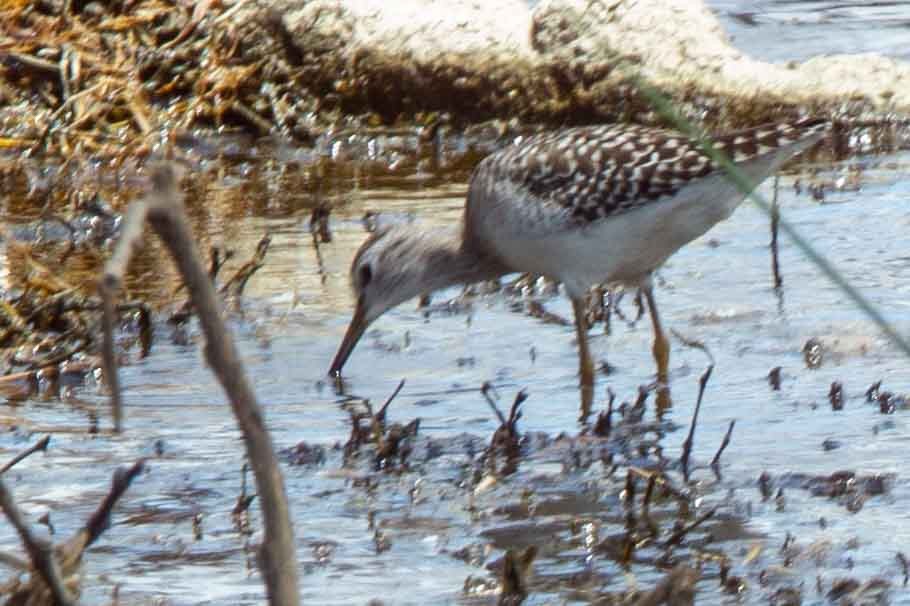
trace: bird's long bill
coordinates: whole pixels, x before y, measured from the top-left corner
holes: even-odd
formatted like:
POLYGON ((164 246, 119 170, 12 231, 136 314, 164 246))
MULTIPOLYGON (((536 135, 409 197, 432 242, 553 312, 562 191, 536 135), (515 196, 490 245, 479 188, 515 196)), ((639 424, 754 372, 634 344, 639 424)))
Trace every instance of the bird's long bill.
POLYGON ((366 319, 366 306, 360 301, 358 301, 353 316, 339 348, 329 370, 329 376, 335 376, 339 375, 344 365, 368 326, 370 322, 366 319))

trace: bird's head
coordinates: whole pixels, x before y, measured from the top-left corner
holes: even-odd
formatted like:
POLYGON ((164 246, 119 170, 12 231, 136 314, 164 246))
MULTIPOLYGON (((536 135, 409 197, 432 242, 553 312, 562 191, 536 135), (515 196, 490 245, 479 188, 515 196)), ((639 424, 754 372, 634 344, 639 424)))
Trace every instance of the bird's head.
POLYGON ((350 355, 367 328, 385 312, 405 301, 434 289, 433 267, 443 273, 445 268, 439 268, 435 256, 441 252, 430 237, 411 225, 398 225, 380 229, 369 237, 360 248, 353 260, 350 272, 350 281, 356 300, 356 307, 351 321, 329 371, 329 375, 338 375, 350 355))

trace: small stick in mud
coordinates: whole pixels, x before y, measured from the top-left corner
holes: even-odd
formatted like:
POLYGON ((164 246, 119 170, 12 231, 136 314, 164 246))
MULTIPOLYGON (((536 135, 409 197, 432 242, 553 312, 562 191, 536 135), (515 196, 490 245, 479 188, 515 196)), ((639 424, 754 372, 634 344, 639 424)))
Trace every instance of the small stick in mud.
POLYGON ((501 425, 506 425, 506 419, 502 413, 498 408, 490 393, 491 391, 498 399, 498 394, 496 394, 495 386, 488 382, 484 382, 481 387, 481 393, 484 397, 499 420, 501 425))
POLYGON ((698 417, 706 386, 715 365, 710 364, 701 376, 699 380, 699 390, 695 410, 694 410, 689 432, 687 437, 683 444, 683 452, 680 460, 685 480, 688 482, 689 478, 689 461, 694 441, 694 435, 698 417))
MULTIPOLYGON (((217 279, 218 274, 226 262, 232 258, 235 254, 233 250, 227 249, 223 251, 217 245, 210 248, 210 254, 209 275, 213 282, 217 279)), ((177 292, 181 291, 186 286, 182 283, 177 287, 177 292)))
POLYGON ((626 508, 630 508, 634 505, 634 501, 636 492, 636 480, 635 482, 636 474, 632 469, 629 469, 627 473, 627 477, 622 495, 624 504, 626 508))
POLYGON ((761 473, 757 482, 762 497, 762 501, 765 502, 770 499, 773 491, 773 477, 766 471, 761 473))
POLYGON ((910 563, 907 558, 903 552, 899 552, 895 555, 902 568, 903 574, 903 585, 906 587, 910 581, 910 563))
POLYGON ((508 418, 504 420, 493 436, 493 443, 494 447, 505 447, 506 451, 510 453, 517 453, 520 437, 520 433, 518 432, 517 423, 523 415, 520 409, 523 402, 527 400, 529 394, 524 390, 520 390, 516 395, 510 410, 508 418))
POLYGON ((50 435, 46 435, 46 436, 33 445, 18 454, 0 469, 0 475, 2 475, 18 463, 35 452, 42 451, 46 451, 47 448, 50 441, 50 435))
POLYGON ((517 393, 510 410, 508 417, 503 415, 490 395, 490 391, 495 391, 491 383, 485 382, 481 388, 481 392, 499 420, 500 424, 493 434, 487 453, 487 462, 492 466, 492 471, 496 474, 495 463, 495 455, 502 455, 505 459, 505 466, 498 471, 499 475, 506 476, 512 474, 516 470, 520 451, 521 434, 518 430, 517 424, 523 415, 520 409, 523 402, 527 400, 528 394, 523 389, 517 393))
POLYGON ((608 437, 612 429, 612 420, 613 408, 615 400, 615 393, 608 386, 607 391, 608 401, 607 406, 607 410, 600 412, 594 424, 592 432, 597 436, 602 437, 608 437))
POLYGON ((241 470, 241 489, 234 507, 232 511, 232 516, 238 517, 246 513, 255 498, 256 494, 250 495, 247 494, 247 475, 249 468, 249 464, 243 463, 241 470))
POLYGON ((722 454, 731 441, 731 437, 735 426, 736 420, 731 420, 727 431, 717 452, 710 465, 718 479, 721 479, 720 468, 720 458, 722 454))
POLYGON ((844 396, 842 383, 838 381, 833 381, 829 391, 829 400, 833 411, 839 411, 843 409, 844 403, 844 396))
POLYGON ((225 283, 218 292, 225 295, 231 287, 234 286, 233 296, 237 297, 241 296, 249 279, 264 265, 264 260, 271 243, 271 234, 266 234, 259 241, 251 259, 238 269, 225 283))
MULTIPOLYGON (((387 412, 390 405, 404 387, 406 381, 402 379, 396 388, 379 410, 375 415, 368 400, 364 402, 370 422, 369 439, 375 444, 374 466, 377 471, 381 469, 392 469, 396 456, 400 466, 405 466, 412 449, 411 440, 417 436, 420 424, 419 418, 413 420, 406 425, 399 423, 387 424, 387 412)), ((360 430, 359 425, 360 416, 352 414, 352 428, 351 441, 354 451, 359 446, 358 442, 362 443, 367 441, 367 433, 360 430), (362 432, 362 436, 357 435, 358 430, 362 432)), ((345 450, 350 449, 347 444, 345 450)))
POLYGON ((780 391, 781 387, 781 375, 782 367, 778 366, 771 369, 768 374, 767 378, 770 386, 773 391, 780 391))
POLYGON ((522 603, 528 594, 528 582, 531 575, 533 562, 537 555, 538 551, 537 547, 532 545, 523 550, 507 549, 502 564, 502 568, 500 572, 501 589, 499 603, 501 605, 517 605, 522 603))
POLYGON ((517 394, 510 409, 509 416, 505 417, 496 405, 495 401, 491 398, 488 392, 495 389, 488 383, 484 383, 481 389, 481 391, 488 403, 496 415, 500 422, 500 427, 497 432, 504 429, 508 430, 512 434, 517 434, 517 422, 522 416, 520 409, 521 404, 528 398, 528 394, 524 390, 520 390, 517 394))
POLYGON ((388 408, 392 402, 402 390, 406 382, 405 378, 401 380, 396 388, 374 416, 374 422, 378 422, 381 426, 385 427, 386 415, 388 408))
POLYGON ((780 214, 778 198, 779 182, 779 177, 775 174, 772 199, 771 204, 770 219, 771 239, 770 243, 772 267, 773 283, 774 289, 779 292, 782 287, 783 281, 781 276, 778 249, 778 238, 780 218, 780 214))
POLYGON ((717 507, 706 512, 697 518, 689 525, 680 525, 667 540, 664 547, 669 547, 679 545, 688 533, 692 531, 706 521, 714 516, 717 512, 717 507))
POLYGON ((659 533, 659 527, 657 523, 653 521, 650 515, 650 505, 658 479, 658 473, 654 472, 649 475, 644 495, 642 500, 641 511, 641 516, 653 538, 656 539, 659 533))
POLYGON ((867 389, 865 393, 866 400, 869 404, 879 399, 879 393, 881 389, 882 381, 880 380, 875 382, 867 389))

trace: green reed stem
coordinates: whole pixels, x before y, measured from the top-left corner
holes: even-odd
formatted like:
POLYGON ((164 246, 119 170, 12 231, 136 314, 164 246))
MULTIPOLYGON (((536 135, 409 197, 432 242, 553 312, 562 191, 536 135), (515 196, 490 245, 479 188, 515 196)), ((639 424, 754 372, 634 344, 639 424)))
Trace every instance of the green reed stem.
MULTIPOLYGON (((657 112, 672 123, 680 130, 701 143, 706 154, 725 171, 732 182, 770 217, 772 212, 771 206, 765 198, 755 190, 755 185, 732 162, 727 155, 718 151, 711 143, 710 138, 706 136, 693 124, 678 112, 667 97, 637 76, 631 75, 640 91, 648 98, 657 112)), ((881 311, 841 274, 836 267, 812 246, 783 216, 779 216, 779 228, 832 283, 849 297, 864 314, 873 321, 885 336, 906 355, 910 358, 910 343, 884 316, 881 311)))

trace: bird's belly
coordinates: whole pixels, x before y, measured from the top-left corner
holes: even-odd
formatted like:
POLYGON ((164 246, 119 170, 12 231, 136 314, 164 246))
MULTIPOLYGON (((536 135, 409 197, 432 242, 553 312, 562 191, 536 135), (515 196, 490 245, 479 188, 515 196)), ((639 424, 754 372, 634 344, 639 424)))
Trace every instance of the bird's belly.
POLYGON ((593 285, 606 282, 638 284, 681 247, 708 231, 713 225, 729 216, 742 199, 732 186, 715 182, 710 187, 697 188, 688 194, 671 200, 664 200, 584 225, 576 225, 531 237, 523 238, 514 233, 492 239, 496 254, 511 268, 517 271, 544 274, 564 283, 572 295, 580 295, 593 285))
POLYGON ((575 231, 568 231, 532 239, 501 241, 497 247, 499 255, 509 267, 517 271, 544 274, 565 284, 571 295, 579 295, 595 284, 607 282, 638 283, 667 258, 675 249, 669 250, 658 241, 636 237, 628 230, 623 229, 625 223, 614 220, 575 231))

